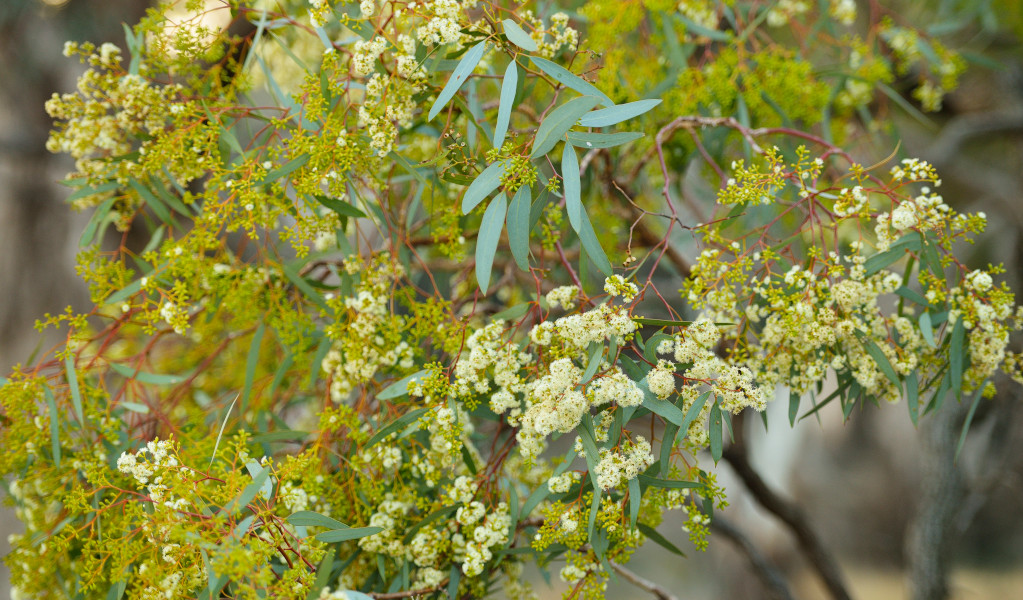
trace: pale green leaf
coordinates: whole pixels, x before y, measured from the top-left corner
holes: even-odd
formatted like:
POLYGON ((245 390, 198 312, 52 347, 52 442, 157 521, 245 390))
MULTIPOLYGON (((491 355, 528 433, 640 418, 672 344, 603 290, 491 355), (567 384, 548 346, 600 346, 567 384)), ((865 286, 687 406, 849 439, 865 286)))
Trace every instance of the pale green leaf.
POLYGON ((608 148, 617 146, 631 142, 641 138, 645 135, 641 132, 626 132, 609 134, 585 132, 569 131, 567 134, 567 139, 570 144, 574 146, 586 149, 601 148, 608 148))
POLYGON ((477 239, 475 258, 475 274, 481 291, 486 295, 489 285, 493 261, 505 221, 507 210, 507 199, 505 193, 499 193, 487 208, 483 216, 477 239))
POLYGON ((433 120, 447 104, 472 73, 480 61, 487 49, 488 44, 484 41, 477 44, 465 53, 454 70, 451 77, 435 101, 429 113, 427 120, 433 120))
POLYGON ((461 206, 463 214, 467 214, 495 190, 499 187, 501 178, 509 162, 508 158, 494 163, 489 166, 474 179, 466 191, 463 197, 461 206))
POLYGON ((577 155, 571 144, 564 144, 561 164, 566 211, 571 225, 574 231, 578 232, 581 225, 581 215, 582 211, 580 169, 577 155))
POLYGON ((639 116, 649 111, 661 103, 661 99, 648 99, 614 106, 589 112, 580 119, 580 125, 587 127, 604 127, 616 124, 639 116))
POLYGON ((514 103, 519 76, 517 63, 512 60, 507 67, 503 78, 497 117, 496 121, 493 146, 496 148, 502 148, 510 121, 511 114, 514 107, 514 103))
POLYGON ((615 104, 609 97, 594 86, 573 73, 551 61, 530 55, 530 61, 539 68, 555 80, 569 88, 574 90, 585 96, 594 96, 599 98, 599 103, 609 107, 615 104))
POLYGON ((514 44, 519 47, 528 52, 535 52, 539 49, 536 43, 515 21, 506 18, 503 22, 505 36, 514 44))
POLYGON ((340 542, 357 539, 380 533, 384 529, 380 527, 361 527, 359 528, 354 528, 336 529, 320 533, 315 536, 316 540, 327 543, 331 543, 340 542))
POLYGON ((507 218, 507 227, 510 247, 516 264, 524 271, 529 271, 529 246, 530 224, 531 192, 529 185, 523 185, 515 193, 509 206, 507 218))
POLYGON ((580 116, 592 109, 601 100, 594 96, 583 96, 571 100, 560 106, 549 114, 538 127, 530 158, 536 158, 545 154, 553 148, 577 122, 580 116))

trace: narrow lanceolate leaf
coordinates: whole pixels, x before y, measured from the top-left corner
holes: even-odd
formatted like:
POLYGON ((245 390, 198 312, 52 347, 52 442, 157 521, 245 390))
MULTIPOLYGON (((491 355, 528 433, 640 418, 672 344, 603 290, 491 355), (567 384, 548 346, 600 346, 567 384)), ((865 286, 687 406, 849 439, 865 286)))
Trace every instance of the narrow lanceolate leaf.
POLYGON ((517 23, 510 19, 505 19, 503 22, 505 36, 514 44, 520 48, 528 52, 536 52, 538 48, 537 44, 517 23))
POLYGON ((609 97, 594 86, 573 73, 551 61, 530 55, 530 61, 552 78, 567 87, 576 91, 585 96, 594 96, 599 98, 599 103, 609 107, 615 104, 609 97))
POLYGON ((858 334, 865 351, 872 357, 882 373, 897 387, 901 389, 901 382, 896 372, 887 357, 878 345, 872 340, 862 334, 858 334))
POLYGON ((299 511, 287 517, 286 521, 290 524, 296 526, 315 526, 324 527, 330 529, 341 529, 348 528, 348 525, 324 515, 310 511, 299 511))
POLYGON ((477 66, 487 49, 487 42, 481 42, 465 53, 453 72, 451 77, 438 96, 429 113, 427 121, 432 120, 448 103, 477 66))
POLYGON ((309 153, 303 153, 275 170, 268 172, 264 179, 265 184, 276 180, 287 176, 308 162, 310 158, 309 153))
POLYGON ((565 144, 563 148, 561 165, 562 169, 563 185, 566 208, 570 223, 574 231, 578 232, 580 228, 582 211, 581 194, 580 169, 577 155, 573 147, 569 144, 565 144))
POLYGON ((965 329, 962 315, 960 315, 953 327, 950 341, 949 356, 951 388, 957 399, 961 401, 962 389, 962 384, 964 349, 965 329))
POLYGON ((670 402, 657 399, 651 395, 644 398, 642 405, 643 407, 660 416, 670 423, 676 426, 681 425, 685 418, 685 414, 676 406, 670 402))
POLYGON ((503 175, 508 163, 508 159, 504 159, 490 165, 473 180, 462 199, 462 210, 463 214, 467 214, 495 190, 500 184, 500 180, 503 175))
POLYGON ((316 540, 327 543, 341 542, 366 537, 383 531, 382 527, 362 527, 360 528, 354 528, 336 529, 320 533, 315 536, 316 540))
POLYGON ((71 398, 76 415, 80 424, 84 425, 85 422, 78 380, 74 362, 74 354, 69 352, 65 359, 65 364, 66 372, 71 398))
POLYGON ((385 438, 392 433, 403 429, 417 420, 431 409, 426 407, 414 410, 404 415, 381 429, 369 439, 363 448, 365 450, 371 447, 385 438))
POLYGON ((48 407, 50 418, 51 452, 55 467, 60 468, 61 460, 61 446, 59 438, 59 416, 54 397, 49 387, 44 387, 44 393, 48 407))
POLYGON ((570 131, 567 135, 568 142, 574 146, 587 149, 600 148, 608 148, 631 142, 644 137, 645 134, 641 132, 627 132, 608 134, 584 132, 570 131))
POLYGON ((585 210, 582 210, 580 228, 578 234, 582 245, 586 253, 605 276, 611 276, 613 272, 611 265, 598 240, 586 213, 585 210))
POLYGON ((580 125, 588 127, 604 127, 616 124, 634 118, 647 112, 661 103, 661 99, 650 99, 613 106, 588 113, 581 118, 580 125))
POLYGON ((495 255, 507 212, 507 199, 505 193, 499 193, 487 208, 482 219, 477 240, 475 273, 482 293, 486 294, 489 284, 493 260, 495 255))
POLYGON ((719 402, 715 402, 710 411, 709 418, 709 438, 711 454, 716 464, 721 459, 723 450, 722 429, 722 423, 723 421, 719 402))
POLYGON ((362 218, 366 217, 365 213, 356 207, 347 202, 322 195, 314 194, 312 197, 319 203, 343 217, 347 217, 362 218))
POLYGON ((916 426, 918 422, 919 404, 919 385, 916 371, 912 371, 907 377, 906 383, 907 397, 907 403, 910 416, 912 423, 916 426))
POLYGON ((930 313, 925 311, 919 316, 919 326, 921 334, 927 344, 932 348, 936 348, 932 324, 932 319, 930 313))
POLYGON ((534 141, 530 158, 536 158, 544 155, 554 147, 577 122, 580 117, 599 103, 600 99, 594 96, 584 96, 570 100, 550 113, 539 126, 534 141))
POLYGON ((391 399, 399 397, 407 393, 409 384, 414 381, 418 381, 426 377, 430 372, 424 369, 417 372, 389 385, 377 394, 377 399, 391 399))
POLYGON ((629 495, 630 525, 632 529, 635 529, 637 524, 641 498, 641 491, 638 478, 630 479, 628 485, 629 495))
POLYGON ((510 121, 511 113, 514 108, 514 103, 519 76, 517 63, 512 60, 507 67, 503 79, 497 118, 495 127, 493 148, 502 148, 510 121))
POLYGON ((509 206, 507 218, 507 226, 510 246, 516 264, 524 271, 529 271, 529 245, 531 196, 530 187, 524 184, 515 194, 509 206))

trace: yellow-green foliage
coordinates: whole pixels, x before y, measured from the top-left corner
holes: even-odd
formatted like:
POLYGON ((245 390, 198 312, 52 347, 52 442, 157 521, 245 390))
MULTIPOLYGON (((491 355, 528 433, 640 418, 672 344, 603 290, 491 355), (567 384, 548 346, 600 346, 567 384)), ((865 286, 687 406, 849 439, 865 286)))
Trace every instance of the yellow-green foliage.
POLYGON ((835 141, 856 138, 896 78, 906 78, 923 110, 937 109, 966 64, 941 41, 892 19, 862 30, 852 2, 591 1, 575 5, 435 0, 423 3, 319 0, 194 2, 170 19, 161 5, 130 31, 125 47, 70 42, 64 50, 89 66, 76 89, 46 103, 55 124, 48 148, 74 157, 71 205, 90 214, 77 264, 96 308, 44 316, 39 326, 68 326, 68 344, 0 382, 0 471, 26 533, 13 537, 9 564, 16 598, 337 598, 400 593, 412 597, 534 597, 521 575, 524 562, 557 569, 570 597, 602 597, 612 561, 622 569, 653 528, 679 522, 696 549, 706 548, 712 510, 725 508, 724 491, 699 462, 721 457, 723 415, 764 409, 777 384, 802 392, 835 380, 846 415, 857 402, 907 399, 914 418, 948 394, 993 393, 988 379, 1001 370, 1019 378, 1023 359, 1005 351, 1023 316, 995 266, 971 269, 950 253, 954 243, 983 232, 985 217, 956 214, 938 193, 940 180, 931 165, 906 157, 885 174, 862 166, 835 141), (204 16, 222 16, 248 33, 233 38, 204 16), (502 148, 493 148, 494 130, 507 125, 502 148), (543 153, 538 131, 556 137, 543 153), (701 253, 685 256, 697 236, 701 253))

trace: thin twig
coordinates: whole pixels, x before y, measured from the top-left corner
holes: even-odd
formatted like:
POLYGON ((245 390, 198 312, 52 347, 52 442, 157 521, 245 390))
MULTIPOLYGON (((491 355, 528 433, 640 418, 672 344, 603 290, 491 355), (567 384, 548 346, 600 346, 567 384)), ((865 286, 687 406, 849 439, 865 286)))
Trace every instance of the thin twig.
POLYGON ((750 539, 746 536, 733 524, 720 516, 715 516, 711 521, 711 529, 731 540, 747 558, 757 577, 766 589, 768 597, 774 600, 792 600, 792 595, 783 577, 767 560, 754 545, 750 539))
POLYGON ((851 600, 836 560, 826 548, 810 525, 804 513, 793 503, 775 493, 753 468, 748 459, 741 417, 733 421, 734 443, 725 450, 723 455, 758 503, 781 520, 796 538, 801 551, 807 558, 819 576, 832 597, 836 600, 851 600))
POLYGON ((612 561, 610 564, 615 571, 625 579, 634 585, 650 593, 660 600, 678 600, 678 598, 657 584, 643 578, 634 573, 623 566, 612 561))
POLYGON ((368 592, 367 595, 377 600, 395 600, 412 597, 425 596, 443 590, 449 580, 445 579, 439 584, 431 588, 426 588, 415 590, 402 591, 385 593, 368 592))

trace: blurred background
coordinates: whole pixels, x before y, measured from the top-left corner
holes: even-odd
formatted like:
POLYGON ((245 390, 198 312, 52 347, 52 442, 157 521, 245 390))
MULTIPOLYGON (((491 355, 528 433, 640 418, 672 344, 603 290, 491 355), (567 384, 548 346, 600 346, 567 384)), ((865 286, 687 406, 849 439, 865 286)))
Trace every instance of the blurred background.
MULTIPOLYGON (((758 475, 760 488, 741 468, 745 459, 723 461, 716 469, 732 504, 720 515, 706 553, 695 550, 681 529, 681 518, 670 513, 659 532, 689 557, 675 557, 650 542, 629 565, 635 572, 685 600, 747 598, 842 598, 836 584, 854 598, 877 600, 906 598, 1007 599, 1023 597, 1023 391, 1002 380, 997 398, 981 405, 958 463, 950 463, 967 407, 947 407, 914 429, 902 405, 859 411, 844 425, 837 406, 788 430, 787 403, 774 403, 768 432, 757 418, 744 422, 744 456, 758 475), (813 533, 798 536, 777 517, 781 512, 813 533), (948 588, 911 586, 910 581, 940 580, 947 573, 948 588), (765 498, 776 500, 774 513, 763 508, 765 498), (804 551, 818 543, 827 556, 804 551), (831 588, 823 582, 822 572, 830 573, 831 588)), ((138 0, 0 0, 0 372, 29 359, 35 350, 46 351, 61 340, 53 334, 39 335, 32 323, 46 312, 88 309, 87 296, 73 269, 76 244, 87 215, 73 214, 62 200, 68 192, 56 183, 71 170, 70 159, 44 150, 51 121, 42 107, 53 92, 71 92, 82 66, 60 54, 65 40, 124 43, 123 23, 136 23, 148 4, 138 0)), ((893 117, 904 153, 933 162, 942 174, 945 200, 961 212, 985 211, 991 224, 976 246, 961 249, 968 266, 1004 263, 1009 286, 1023 291, 1023 48, 1023 4, 1001 0, 895 2, 905 14, 929 19, 948 9, 954 17, 941 25, 953 36, 950 47, 966 47, 973 62, 960 87, 926 123, 896 112, 893 117)), ((619 578, 609 586, 608 598, 648 598, 652 595, 619 578)), ((8 552, 7 535, 19 530, 10 508, 0 508, 0 556, 8 552)), ((0 598, 9 597, 6 568, 0 565, 0 598)), ((559 581, 547 592, 537 574, 542 597, 560 598, 559 581)))

